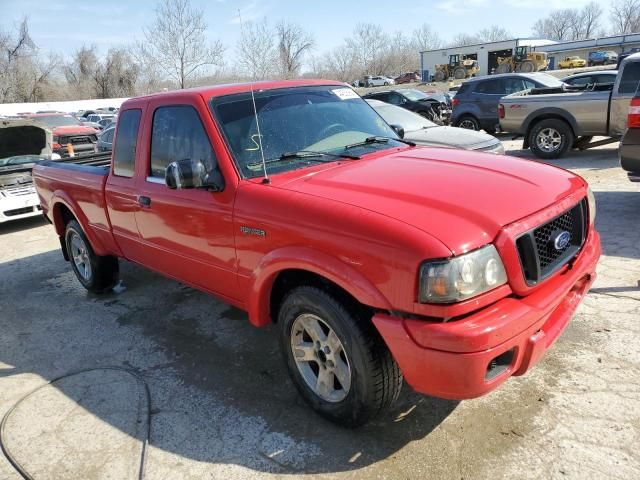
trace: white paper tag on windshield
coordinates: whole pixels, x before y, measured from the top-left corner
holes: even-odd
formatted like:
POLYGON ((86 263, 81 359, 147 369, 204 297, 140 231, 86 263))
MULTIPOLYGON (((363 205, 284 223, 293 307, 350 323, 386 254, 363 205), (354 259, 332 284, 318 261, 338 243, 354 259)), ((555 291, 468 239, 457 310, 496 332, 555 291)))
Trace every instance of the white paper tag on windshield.
POLYGON ((358 94, 351 89, 349 88, 338 88, 340 89, 336 89, 332 90, 333 93, 342 100, 352 99, 356 99, 359 98, 358 94))

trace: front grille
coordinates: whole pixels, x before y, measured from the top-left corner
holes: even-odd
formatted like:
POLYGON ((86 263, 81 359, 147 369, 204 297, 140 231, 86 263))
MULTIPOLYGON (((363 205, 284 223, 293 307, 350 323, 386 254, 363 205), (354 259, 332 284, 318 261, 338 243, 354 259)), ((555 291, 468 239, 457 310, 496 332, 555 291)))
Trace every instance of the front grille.
POLYGON ((588 221, 587 217, 588 211, 585 199, 570 209, 548 222, 522 235, 517 239, 516 243, 525 279, 529 285, 533 285, 543 280, 551 275, 572 259, 580 250, 586 237, 588 221), (568 239, 565 245, 558 241, 563 232, 568 239))
POLYGON ((59 137, 59 141, 58 141, 61 145, 65 145, 70 143, 73 145, 78 145, 95 143, 97 141, 97 137, 93 135, 89 135, 85 136, 63 136, 59 137))

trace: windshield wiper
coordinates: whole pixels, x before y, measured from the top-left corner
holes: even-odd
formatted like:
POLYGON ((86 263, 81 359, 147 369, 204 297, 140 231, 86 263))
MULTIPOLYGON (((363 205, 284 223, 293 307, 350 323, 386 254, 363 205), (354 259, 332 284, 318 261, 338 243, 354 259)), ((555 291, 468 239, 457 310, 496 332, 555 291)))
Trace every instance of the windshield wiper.
MULTIPOLYGON (((319 162, 329 162, 334 160, 319 159, 318 157, 327 157, 343 158, 357 160, 361 158, 360 156, 345 154, 336 154, 324 152, 319 152, 304 150, 294 152, 288 152, 284 153, 278 157, 266 160, 265 159, 265 164, 269 164, 287 161, 287 160, 304 159, 309 159, 313 158, 319 162)), ((262 161, 246 164, 247 168, 257 167, 262 165, 262 161)))
POLYGON ((377 143, 387 143, 392 140, 404 143, 415 148, 416 144, 410 141, 398 138, 385 137, 381 136, 373 136, 365 139, 364 141, 352 144, 347 145, 343 148, 346 150, 357 147, 364 146, 377 143))
POLYGON ((344 154, 337 154, 325 152, 321 152, 306 150, 300 150, 302 151, 284 153, 280 156, 279 160, 284 160, 292 158, 305 158, 321 156, 328 156, 338 158, 344 158, 348 159, 357 160, 361 159, 361 157, 356 155, 344 154))

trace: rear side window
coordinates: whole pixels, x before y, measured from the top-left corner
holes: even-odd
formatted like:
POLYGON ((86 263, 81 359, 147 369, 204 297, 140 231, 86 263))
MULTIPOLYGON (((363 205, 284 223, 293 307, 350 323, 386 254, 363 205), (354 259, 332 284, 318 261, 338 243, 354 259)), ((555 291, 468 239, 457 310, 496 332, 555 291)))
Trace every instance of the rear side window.
POLYGON ((217 161, 210 142, 197 111, 191 106, 167 106, 156 109, 154 114, 153 121, 151 145, 151 161, 150 176, 164 178, 166 167, 172 162, 189 159, 193 162, 201 162, 209 173, 218 170, 217 161))
POLYGON ((116 142, 113 156, 114 174, 118 176, 129 177, 133 177, 137 139, 141 115, 141 110, 137 109, 123 111, 120 115, 118 123, 117 141, 116 142))
POLYGON ((502 80, 497 79, 493 79, 495 80, 490 80, 478 82, 478 83, 475 89, 475 93, 492 94, 505 94, 502 80))
POLYGON ((622 76, 620 84, 618 89, 618 93, 623 94, 632 94, 637 91, 640 80, 640 62, 636 62, 632 63, 628 63, 625 67, 622 76))

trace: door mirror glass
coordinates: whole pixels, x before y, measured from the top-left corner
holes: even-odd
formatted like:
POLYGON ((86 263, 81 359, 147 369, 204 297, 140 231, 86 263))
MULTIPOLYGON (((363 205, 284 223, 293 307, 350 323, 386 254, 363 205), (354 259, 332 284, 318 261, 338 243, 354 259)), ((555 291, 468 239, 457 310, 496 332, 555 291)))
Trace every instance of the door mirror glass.
POLYGON ((224 187, 222 177, 218 178, 217 171, 208 172, 201 161, 193 162, 189 159, 183 159, 171 163, 166 167, 165 174, 165 184, 171 189, 182 189, 201 188, 213 191, 222 191, 224 187))

